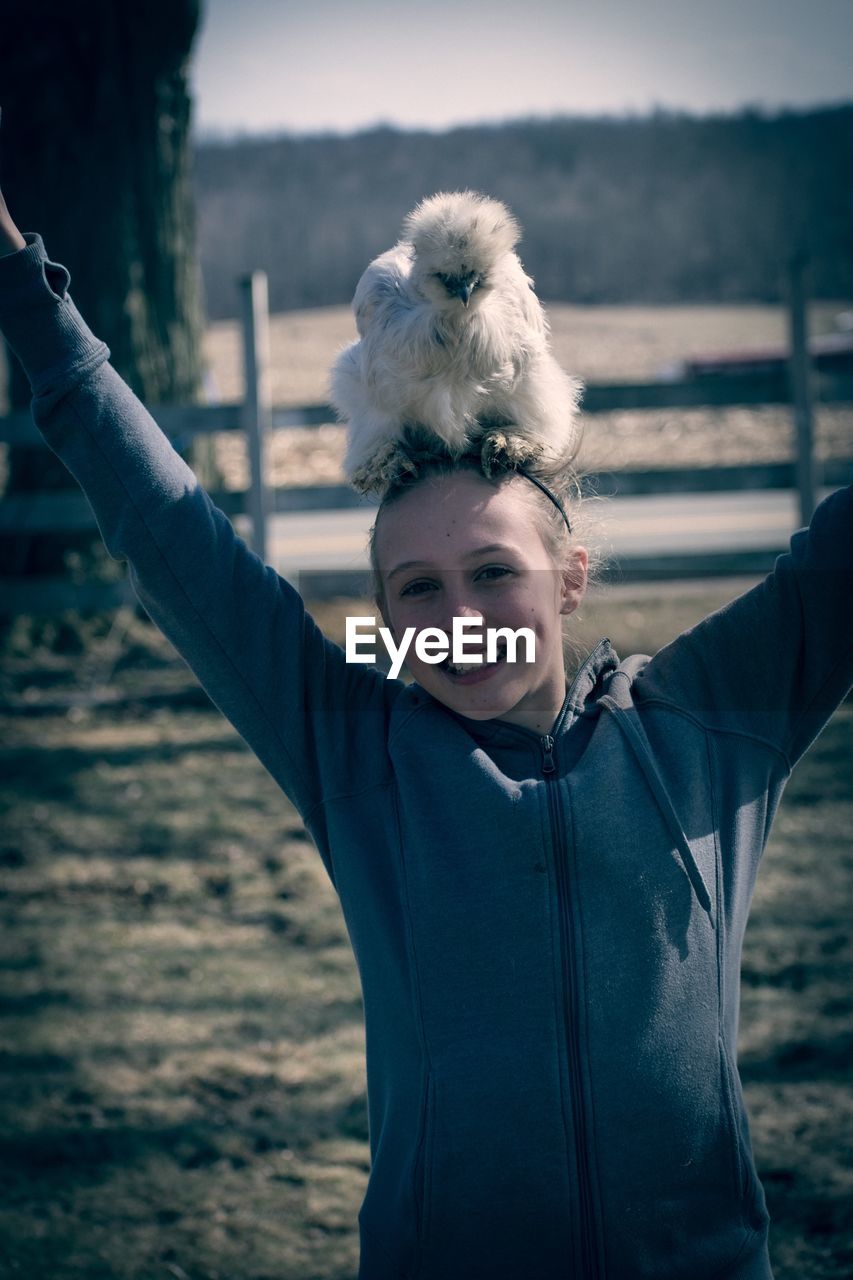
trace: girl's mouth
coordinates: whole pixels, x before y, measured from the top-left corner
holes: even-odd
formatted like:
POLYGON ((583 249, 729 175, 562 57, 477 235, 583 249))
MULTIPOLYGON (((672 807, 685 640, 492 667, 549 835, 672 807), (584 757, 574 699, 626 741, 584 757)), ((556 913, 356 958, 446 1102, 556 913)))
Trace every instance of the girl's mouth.
POLYGON ((488 679, 505 662, 506 654, 506 649, 499 649, 497 659, 494 663, 472 662, 457 665, 451 664, 449 657, 440 664, 441 671, 456 685, 472 685, 488 679))

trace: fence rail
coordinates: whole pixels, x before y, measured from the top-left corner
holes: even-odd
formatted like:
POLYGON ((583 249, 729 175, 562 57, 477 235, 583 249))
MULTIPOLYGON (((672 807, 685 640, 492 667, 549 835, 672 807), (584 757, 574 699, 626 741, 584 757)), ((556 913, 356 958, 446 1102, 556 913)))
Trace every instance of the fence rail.
MULTIPOLYGON (((722 377, 711 375, 684 380, 636 383, 589 383, 585 389, 582 407, 584 413, 596 414, 614 411, 714 407, 747 407, 761 405, 792 406, 791 388, 784 376, 746 373, 722 377)), ((150 412, 166 435, 175 443, 182 445, 197 435, 247 431, 245 405, 236 403, 214 405, 149 405, 150 412)), ((316 427, 336 422, 334 410, 327 404, 313 403, 300 406, 271 407, 269 428, 316 427)), ((0 418, 0 443, 47 448, 28 412, 19 411, 0 418)), ((853 374, 812 374, 812 399, 819 404, 850 403, 853 399, 853 374)))
MULTIPOLYGON (((790 490, 796 488, 797 478, 796 462, 715 467, 629 470, 591 473, 584 477, 585 492, 605 496, 636 496, 656 494, 731 492, 754 490, 790 490)), ((58 491, 44 493, 12 495, 0 502, 0 534, 94 530, 97 526, 91 507, 81 491, 58 491)), ((272 490, 268 515, 321 511, 335 511, 374 506, 375 502, 358 494, 346 484, 278 487, 272 490)), ((239 490, 209 490, 212 500, 230 518, 252 514, 252 489, 239 490)), ((836 488, 853 482, 853 459, 827 459, 820 467, 823 487, 836 488)))

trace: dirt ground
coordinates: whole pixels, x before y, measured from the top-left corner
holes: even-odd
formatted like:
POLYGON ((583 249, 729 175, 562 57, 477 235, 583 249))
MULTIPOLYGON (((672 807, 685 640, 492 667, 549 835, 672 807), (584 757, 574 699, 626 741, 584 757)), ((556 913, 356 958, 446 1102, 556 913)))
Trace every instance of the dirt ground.
MULTIPOLYGON (((356 1216, 368 1173, 361 1006, 356 970, 335 896, 296 812, 229 726, 194 694, 194 685, 165 642, 135 617, 127 623, 111 685, 126 701, 106 707, 74 699, 97 691, 98 652, 112 668, 111 640, 95 631, 87 655, 28 652, 23 636, 8 642, 0 720, 0 1276, 60 1280, 352 1280, 357 1262, 356 1216), (31 713, 12 713, 12 700, 23 699, 31 713), (166 706, 148 696, 166 690, 166 706)), ((766 851, 744 947, 740 1058, 755 1153, 772 1217, 771 1249, 777 1280, 840 1280, 853 1272, 852 1108, 849 1089, 853 1042, 851 873, 853 869, 853 703, 841 708, 793 774, 766 851)), ((586 643, 608 634, 620 654, 652 651, 747 584, 605 591, 590 603, 580 627, 586 643)), ((330 635, 338 633, 350 601, 313 610, 330 635)))

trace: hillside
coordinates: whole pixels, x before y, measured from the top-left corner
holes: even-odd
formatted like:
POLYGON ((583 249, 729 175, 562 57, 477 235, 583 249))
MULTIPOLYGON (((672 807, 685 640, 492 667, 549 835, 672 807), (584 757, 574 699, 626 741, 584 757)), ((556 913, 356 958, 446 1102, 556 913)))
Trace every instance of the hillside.
POLYGON ((352 136, 248 138, 197 143, 195 169, 201 256, 210 320, 236 313, 235 277, 258 266, 269 272, 273 311, 347 303, 365 263, 395 240, 403 215, 423 196, 441 189, 475 188, 506 200, 523 224, 522 257, 542 299, 577 303, 775 301, 784 296, 785 264, 795 244, 804 245, 811 258, 811 286, 815 297, 834 298, 853 294, 853 105, 768 116, 757 112, 702 118, 662 112, 643 118, 570 119, 460 128, 440 134, 380 128, 352 136))

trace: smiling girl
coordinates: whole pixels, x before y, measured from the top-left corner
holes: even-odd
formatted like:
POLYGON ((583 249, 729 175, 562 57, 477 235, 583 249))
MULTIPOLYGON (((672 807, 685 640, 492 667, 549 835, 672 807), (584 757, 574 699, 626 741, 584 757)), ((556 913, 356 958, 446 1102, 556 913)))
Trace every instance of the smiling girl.
POLYGON ((371 536, 371 556, 378 607, 397 644, 408 626, 419 632, 431 626, 450 636, 454 618, 464 618, 487 634, 491 629, 529 630, 534 638, 533 658, 507 662, 505 643, 498 661, 487 665, 484 646, 480 664, 464 674, 448 661, 428 665, 409 649, 409 669, 421 687, 447 706, 476 719, 498 718, 544 733, 551 727, 565 698, 566 683, 561 620, 577 608, 587 585, 588 554, 584 547, 570 543, 567 520, 558 504, 560 527, 552 533, 547 505, 524 476, 508 474, 499 486, 486 481, 476 457, 453 464, 432 462, 420 484, 398 487, 386 495, 371 536), (559 549, 556 556, 547 544, 555 540, 559 549))
POLYGON ((354 663, 318 630, 295 590, 247 548, 119 376, 70 300, 68 271, 50 260, 38 235, 21 235, 0 203, 0 324, 31 379, 35 422, 87 492, 110 554, 127 560, 138 598, 299 810, 340 899, 362 982, 366 1028, 371 1175, 360 1214, 361 1280, 635 1280, 769 1280, 768 1213, 755 1167, 736 1063, 740 953, 756 871, 790 769, 849 690, 852 668, 853 496, 848 488, 827 498, 762 583, 658 652, 620 659, 604 638, 571 674, 563 663, 562 626, 584 596, 589 557, 571 530, 570 488, 515 469, 486 477, 476 460, 428 459, 384 496, 371 539, 377 604, 391 633, 450 627, 455 616, 535 633, 536 661, 486 663, 472 673, 411 658, 411 684, 354 663))

